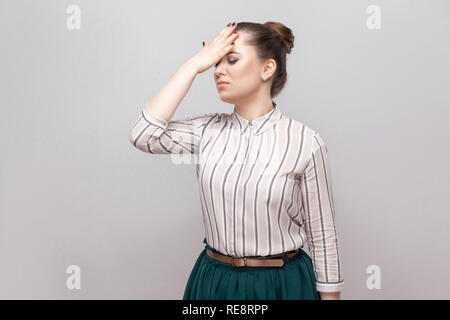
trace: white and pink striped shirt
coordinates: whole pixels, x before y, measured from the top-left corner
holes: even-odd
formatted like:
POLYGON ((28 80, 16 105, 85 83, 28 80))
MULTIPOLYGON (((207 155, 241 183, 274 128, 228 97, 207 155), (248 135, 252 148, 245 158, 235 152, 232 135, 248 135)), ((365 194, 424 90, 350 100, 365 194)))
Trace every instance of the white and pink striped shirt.
POLYGON ((279 107, 274 102, 274 108, 265 114, 250 121, 241 116, 234 110, 231 114, 221 113, 210 113, 199 116, 167 121, 157 117, 145 106, 129 134, 131 143, 143 152, 158 154, 172 154, 172 158, 190 154, 196 157, 196 168, 206 239, 209 245, 224 254, 236 256, 267 256, 302 248, 306 241, 315 272, 317 291, 328 292, 343 291, 344 282, 335 222, 333 196, 326 144, 318 133, 302 123, 282 115, 279 107))

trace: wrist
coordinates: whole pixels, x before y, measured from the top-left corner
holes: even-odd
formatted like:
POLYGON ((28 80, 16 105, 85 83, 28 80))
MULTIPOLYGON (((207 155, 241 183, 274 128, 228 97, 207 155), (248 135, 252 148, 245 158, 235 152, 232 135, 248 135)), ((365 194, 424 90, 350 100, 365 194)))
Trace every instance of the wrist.
POLYGON ((196 65, 190 60, 187 60, 181 67, 181 69, 185 70, 190 73, 194 76, 196 76, 198 73, 198 69, 196 65))
POLYGON ((340 292, 320 292, 319 291, 321 300, 340 300, 340 292))

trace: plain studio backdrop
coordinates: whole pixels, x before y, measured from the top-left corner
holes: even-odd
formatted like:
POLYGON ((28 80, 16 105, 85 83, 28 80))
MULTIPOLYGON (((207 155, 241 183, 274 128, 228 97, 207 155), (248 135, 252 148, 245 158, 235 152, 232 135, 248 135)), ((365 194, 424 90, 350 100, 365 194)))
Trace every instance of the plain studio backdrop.
MULTIPOLYGON (((194 164, 175 165, 169 155, 146 154, 133 147, 128 135, 142 109, 183 63, 201 49, 203 40, 210 42, 227 23, 233 21, 279 21, 291 28, 295 36, 294 48, 288 59, 288 82, 283 92, 274 99, 284 115, 302 122, 319 132, 327 143, 333 184, 337 226, 345 284, 341 299, 449 299, 450 275, 450 206, 448 201, 450 174, 449 130, 450 84, 450 2, 445 0, 315 1, 165 1, 156 5, 148 1, 35 1, 1 0, 0 5, 0 106, 0 299, 181 299, 190 271, 203 247, 204 229, 194 164), (79 275, 80 288, 71 288, 74 275, 79 275), (77 12, 80 28, 73 28, 77 12)), ((178 119, 210 112, 232 112, 234 105, 222 102, 215 87, 212 68, 198 76, 172 119, 178 119)))

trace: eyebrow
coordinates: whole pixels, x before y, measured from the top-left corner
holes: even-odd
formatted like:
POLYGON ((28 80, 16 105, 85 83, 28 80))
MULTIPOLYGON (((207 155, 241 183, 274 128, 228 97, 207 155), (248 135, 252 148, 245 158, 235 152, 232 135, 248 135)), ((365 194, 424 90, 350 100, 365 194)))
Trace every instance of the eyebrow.
POLYGON ((236 53, 237 54, 241 54, 239 52, 231 51, 227 53, 227 55, 230 54, 236 53))

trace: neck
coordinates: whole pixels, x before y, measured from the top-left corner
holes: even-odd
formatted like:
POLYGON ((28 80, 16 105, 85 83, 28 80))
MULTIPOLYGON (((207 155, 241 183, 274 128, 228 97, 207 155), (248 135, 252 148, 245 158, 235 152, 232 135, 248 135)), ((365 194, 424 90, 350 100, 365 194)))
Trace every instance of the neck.
POLYGON ((241 116, 246 119, 250 121, 252 120, 260 117, 274 109, 274 105, 272 103, 271 98, 269 101, 265 100, 264 101, 264 102, 259 103, 239 104, 235 104, 235 111, 241 116))

